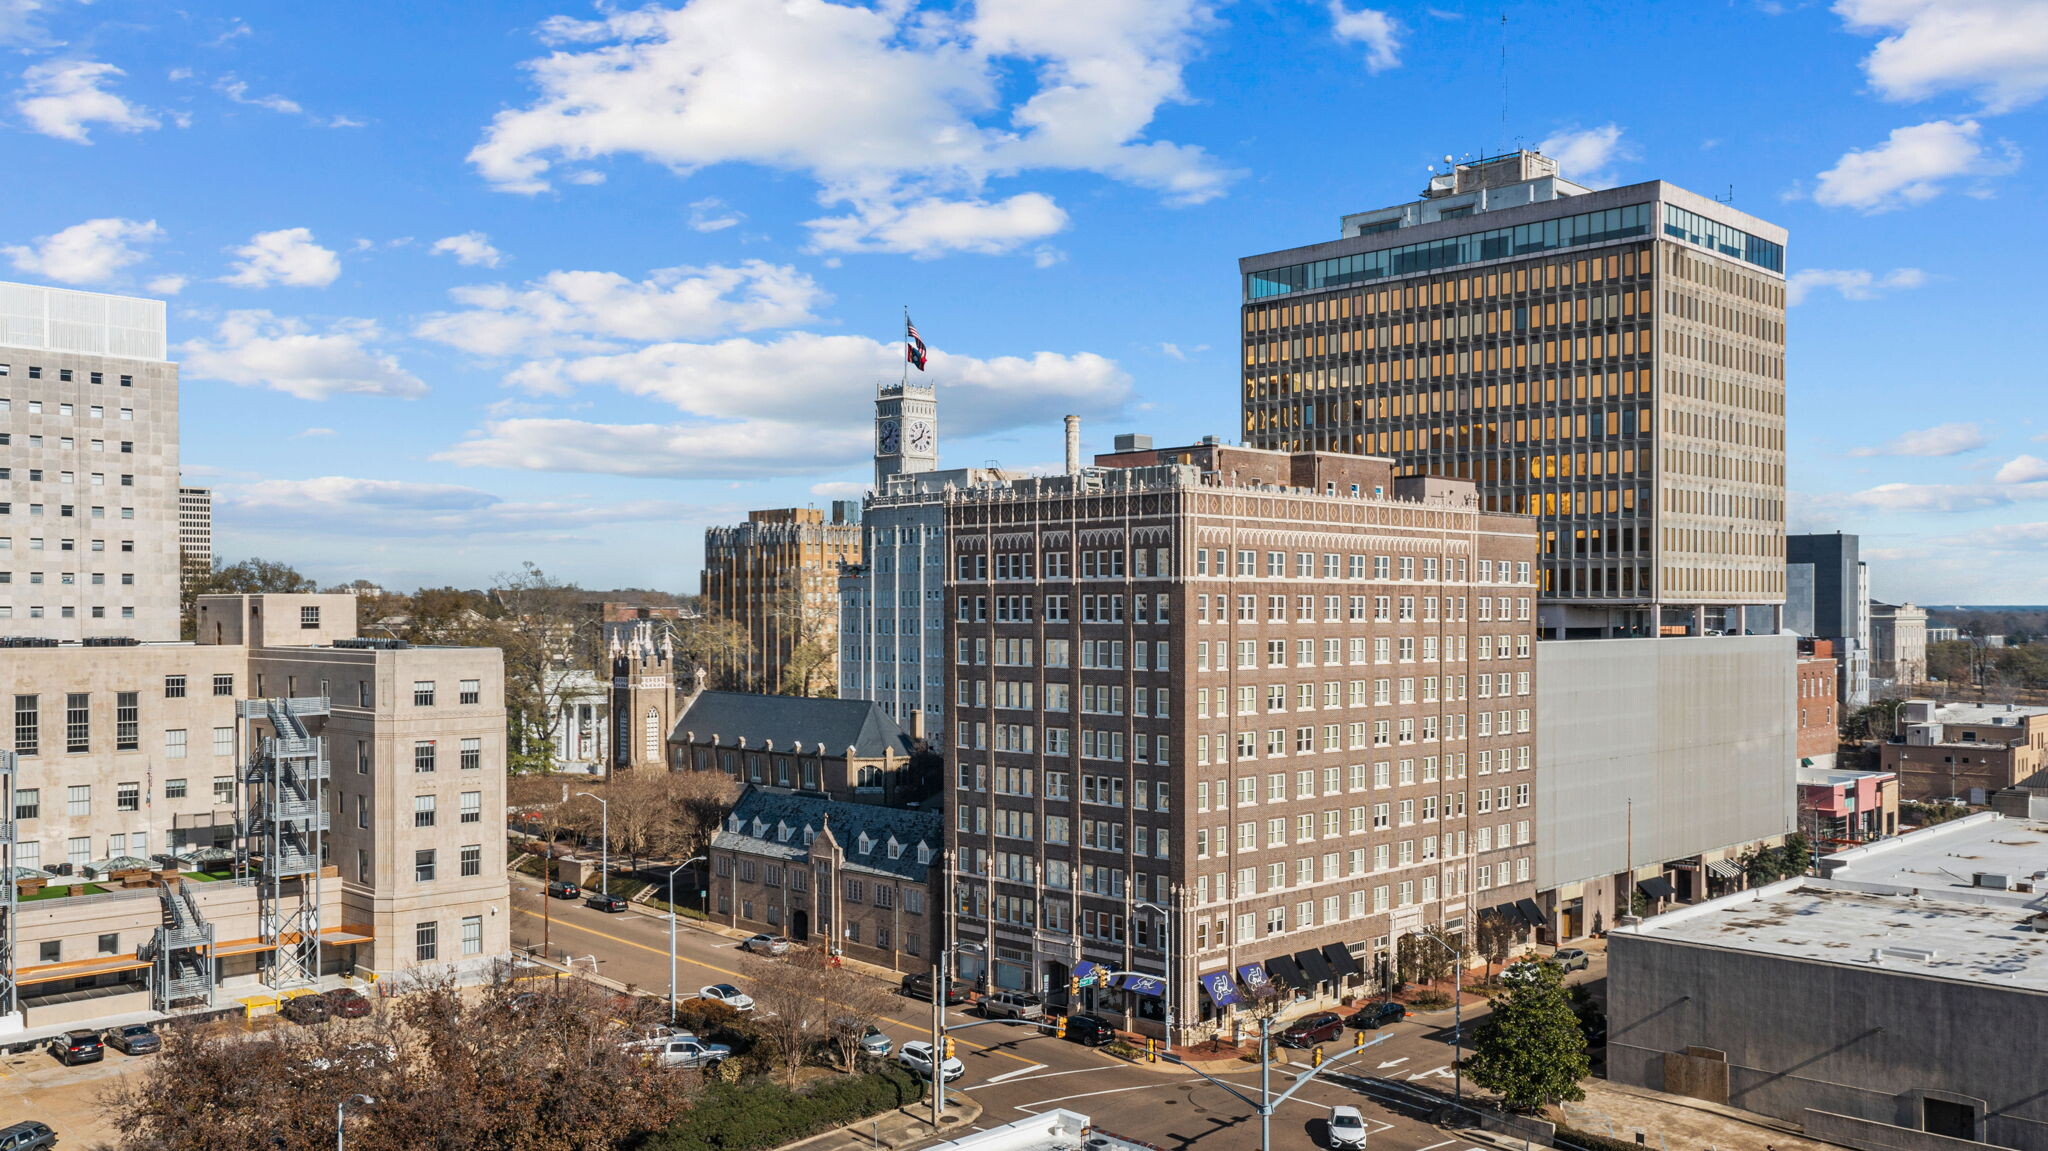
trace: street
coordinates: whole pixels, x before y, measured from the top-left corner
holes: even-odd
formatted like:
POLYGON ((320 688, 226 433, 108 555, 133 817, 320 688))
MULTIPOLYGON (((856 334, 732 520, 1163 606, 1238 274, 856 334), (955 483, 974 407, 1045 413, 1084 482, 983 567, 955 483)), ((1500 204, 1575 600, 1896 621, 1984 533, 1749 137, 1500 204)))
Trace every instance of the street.
MULTIPOLYGON (((1191 1071, 1168 1064, 1135 1065, 1020 1023, 993 1022, 953 1009, 948 1024, 976 1024, 955 1034, 956 1052, 968 1069, 952 1090, 972 1096, 985 1110, 976 1127, 985 1128, 1058 1106, 1090 1115, 1104 1128, 1167 1150, 1233 1151, 1258 1147, 1259 1118, 1239 1100, 1191 1071)), ((1358 1105, 1366 1116, 1373 1148, 1389 1151, 1465 1151, 1471 1144, 1365 1094, 1365 1076, 1450 1090, 1453 1082, 1450 1012, 1411 1019, 1367 1035, 1386 1040, 1345 1060, 1276 1111, 1272 1121, 1274 1148, 1326 1147, 1323 1119, 1335 1104, 1358 1105)), ((607 977, 661 995, 668 983, 667 920, 635 912, 607 915, 575 901, 552 901, 549 956, 596 970, 607 977)), ((766 962, 740 950, 736 941, 684 923, 677 931, 677 994, 687 997, 705 984, 730 981, 745 989, 752 965, 766 962)), ((543 928, 539 885, 514 879, 514 945, 538 950, 543 928)), ((907 998, 881 1024, 897 1045, 929 1036, 929 1008, 907 998)), ((1236 1062, 1218 1076, 1255 1099, 1260 1085, 1257 1066, 1236 1062)), ((1296 1051, 1293 1066, 1273 1068, 1272 1087, 1277 1094, 1306 1063, 1307 1052, 1296 1051)), ((1324 1050, 1331 1058, 1350 1047, 1352 1031, 1324 1050)), ((1466 1009, 1467 1031, 1482 1010, 1466 1009)))

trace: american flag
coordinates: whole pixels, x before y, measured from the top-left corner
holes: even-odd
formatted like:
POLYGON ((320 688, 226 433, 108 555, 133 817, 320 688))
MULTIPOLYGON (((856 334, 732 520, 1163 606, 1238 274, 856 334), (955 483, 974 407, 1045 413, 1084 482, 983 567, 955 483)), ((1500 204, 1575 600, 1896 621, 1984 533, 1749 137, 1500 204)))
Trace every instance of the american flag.
POLYGON ((928 355, 926 344, 920 337, 914 324, 906 314, 906 356, 908 363, 922 371, 926 370, 928 355))

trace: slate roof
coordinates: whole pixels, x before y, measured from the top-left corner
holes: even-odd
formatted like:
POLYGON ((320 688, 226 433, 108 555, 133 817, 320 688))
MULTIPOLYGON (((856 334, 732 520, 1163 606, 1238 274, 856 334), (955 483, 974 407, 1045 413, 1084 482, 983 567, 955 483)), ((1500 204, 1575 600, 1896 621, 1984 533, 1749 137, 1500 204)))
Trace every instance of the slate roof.
POLYGON ((857 758, 881 758, 885 751, 908 757, 913 747, 911 737, 875 702, 860 700, 830 699, 715 691, 701 692, 675 724, 669 742, 707 744, 715 738, 719 747, 735 747, 743 740, 748 748, 759 749, 772 744, 776 750, 788 750, 799 744, 813 752, 821 743, 829 757, 843 756, 850 746, 857 758))
POLYGON ((808 855, 809 839, 827 826, 846 856, 845 871, 887 876, 924 885, 944 846, 943 820, 939 813, 842 802, 753 786, 740 799, 712 839, 711 848, 791 861, 803 860, 808 855), (929 858, 920 863, 919 843, 929 847, 929 858), (896 858, 889 857, 891 839, 901 848, 896 858))

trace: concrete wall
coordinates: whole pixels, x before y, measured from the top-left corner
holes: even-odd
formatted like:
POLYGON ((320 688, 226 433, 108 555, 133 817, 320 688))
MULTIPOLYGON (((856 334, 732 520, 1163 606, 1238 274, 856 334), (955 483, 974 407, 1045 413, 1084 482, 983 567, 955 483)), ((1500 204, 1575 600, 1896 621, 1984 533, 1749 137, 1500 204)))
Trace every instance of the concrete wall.
POLYGON ((1536 879, 1540 890, 1679 858, 1789 833, 1796 827, 1795 640, 1784 635, 1551 641, 1537 644, 1538 821, 1536 879))
POLYGON ((1899 1127, 1920 1129, 1923 1099, 1969 1103, 1977 1109, 1979 1140, 2025 1151, 2048 1151, 2048 1095, 2041 1091, 2037 1062, 2020 1054, 2036 1048, 2048 1011, 2048 993, 1926 977, 1908 969, 1790 959, 1621 932, 1609 935, 1609 1075, 1614 1081, 1662 1090, 1666 1083, 1666 1054, 1704 1045, 1727 1053, 1729 1105, 1799 1123, 1813 1109, 1899 1127))

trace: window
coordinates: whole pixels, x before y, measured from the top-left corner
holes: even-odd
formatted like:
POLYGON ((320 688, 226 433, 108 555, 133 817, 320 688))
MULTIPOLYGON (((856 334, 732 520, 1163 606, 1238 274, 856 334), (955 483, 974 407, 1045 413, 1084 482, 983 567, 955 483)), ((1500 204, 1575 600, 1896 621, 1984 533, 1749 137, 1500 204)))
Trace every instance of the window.
POLYGON ((436 771, 436 742, 431 740, 414 742, 414 760, 416 773, 430 773, 436 771))
POLYGON ((15 724, 14 751, 20 755, 36 755, 39 751, 39 704, 37 695, 15 695, 15 724))
POLYGON ((421 883, 434 882, 436 873, 436 851, 432 849, 423 849, 415 851, 415 881, 421 883))
POLYGON ((212 728, 213 740, 213 754, 217 757, 233 757, 235 749, 235 729, 231 726, 225 726, 212 728))
POLYGON ((415 706, 433 706, 435 702, 436 685, 434 681, 415 681, 413 688, 413 702, 415 706))
POLYGON ((139 746, 139 692, 116 692, 116 750, 136 750, 139 746))
POLYGON ((67 798, 66 815, 74 817, 90 816, 91 811, 91 785, 69 785, 67 789, 67 798))
POLYGON ((473 679, 460 680, 459 691, 459 703, 467 705, 480 703, 480 681, 473 679))
POLYGON ((165 758, 170 759, 182 759, 187 757, 187 732, 183 729, 170 729, 165 732, 165 758))
POLYGON ((482 916, 468 916, 461 921, 461 952, 464 956, 482 954, 482 916))
POLYGON ((117 783, 117 810, 124 812, 135 812, 140 810, 141 802, 140 783, 117 783))
POLYGON ((460 770, 476 770, 481 768, 481 737, 466 737, 461 740, 459 751, 460 770))
POLYGON ((212 781, 213 801, 217 804, 225 804, 233 802, 234 796, 234 776, 215 776, 212 781))
POLYGON ((460 823, 481 823, 481 792, 466 792, 460 794, 460 823))
POLYGON ((166 779, 165 788, 165 799, 179 799, 186 798, 188 791, 186 778, 166 779))
POLYGON ((36 819, 40 817, 40 788, 18 788, 15 793, 15 807, 14 818, 19 821, 36 819))
POLYGON ((414 814, 414 828, 424 828, 436 826, 437 796, 429 795, 415 795, 414 814))
POLYGON ((306 630, 317 629, 320 625, 320 606, 301 606, 300 611, 300 627, 306 630))
POLYGON ((167 675, 164 680, 164 698, 186 698, 186 675, 167 675))
POLYGON ((459 863, 460 875, 466 877, 473 877, 482 875, 482 845, 467 845, 460 849, 459 863))
POLYGON ((434 922, 422 922, 415 925, 415 952, 417 961, 431 961, 436 959, 438 954, 438 924, 434 922))
POLYGON ((234 695, 234 676, 230 674, 215 674, 212 678, 212 694, 217 697, 225 697, 234 695))

